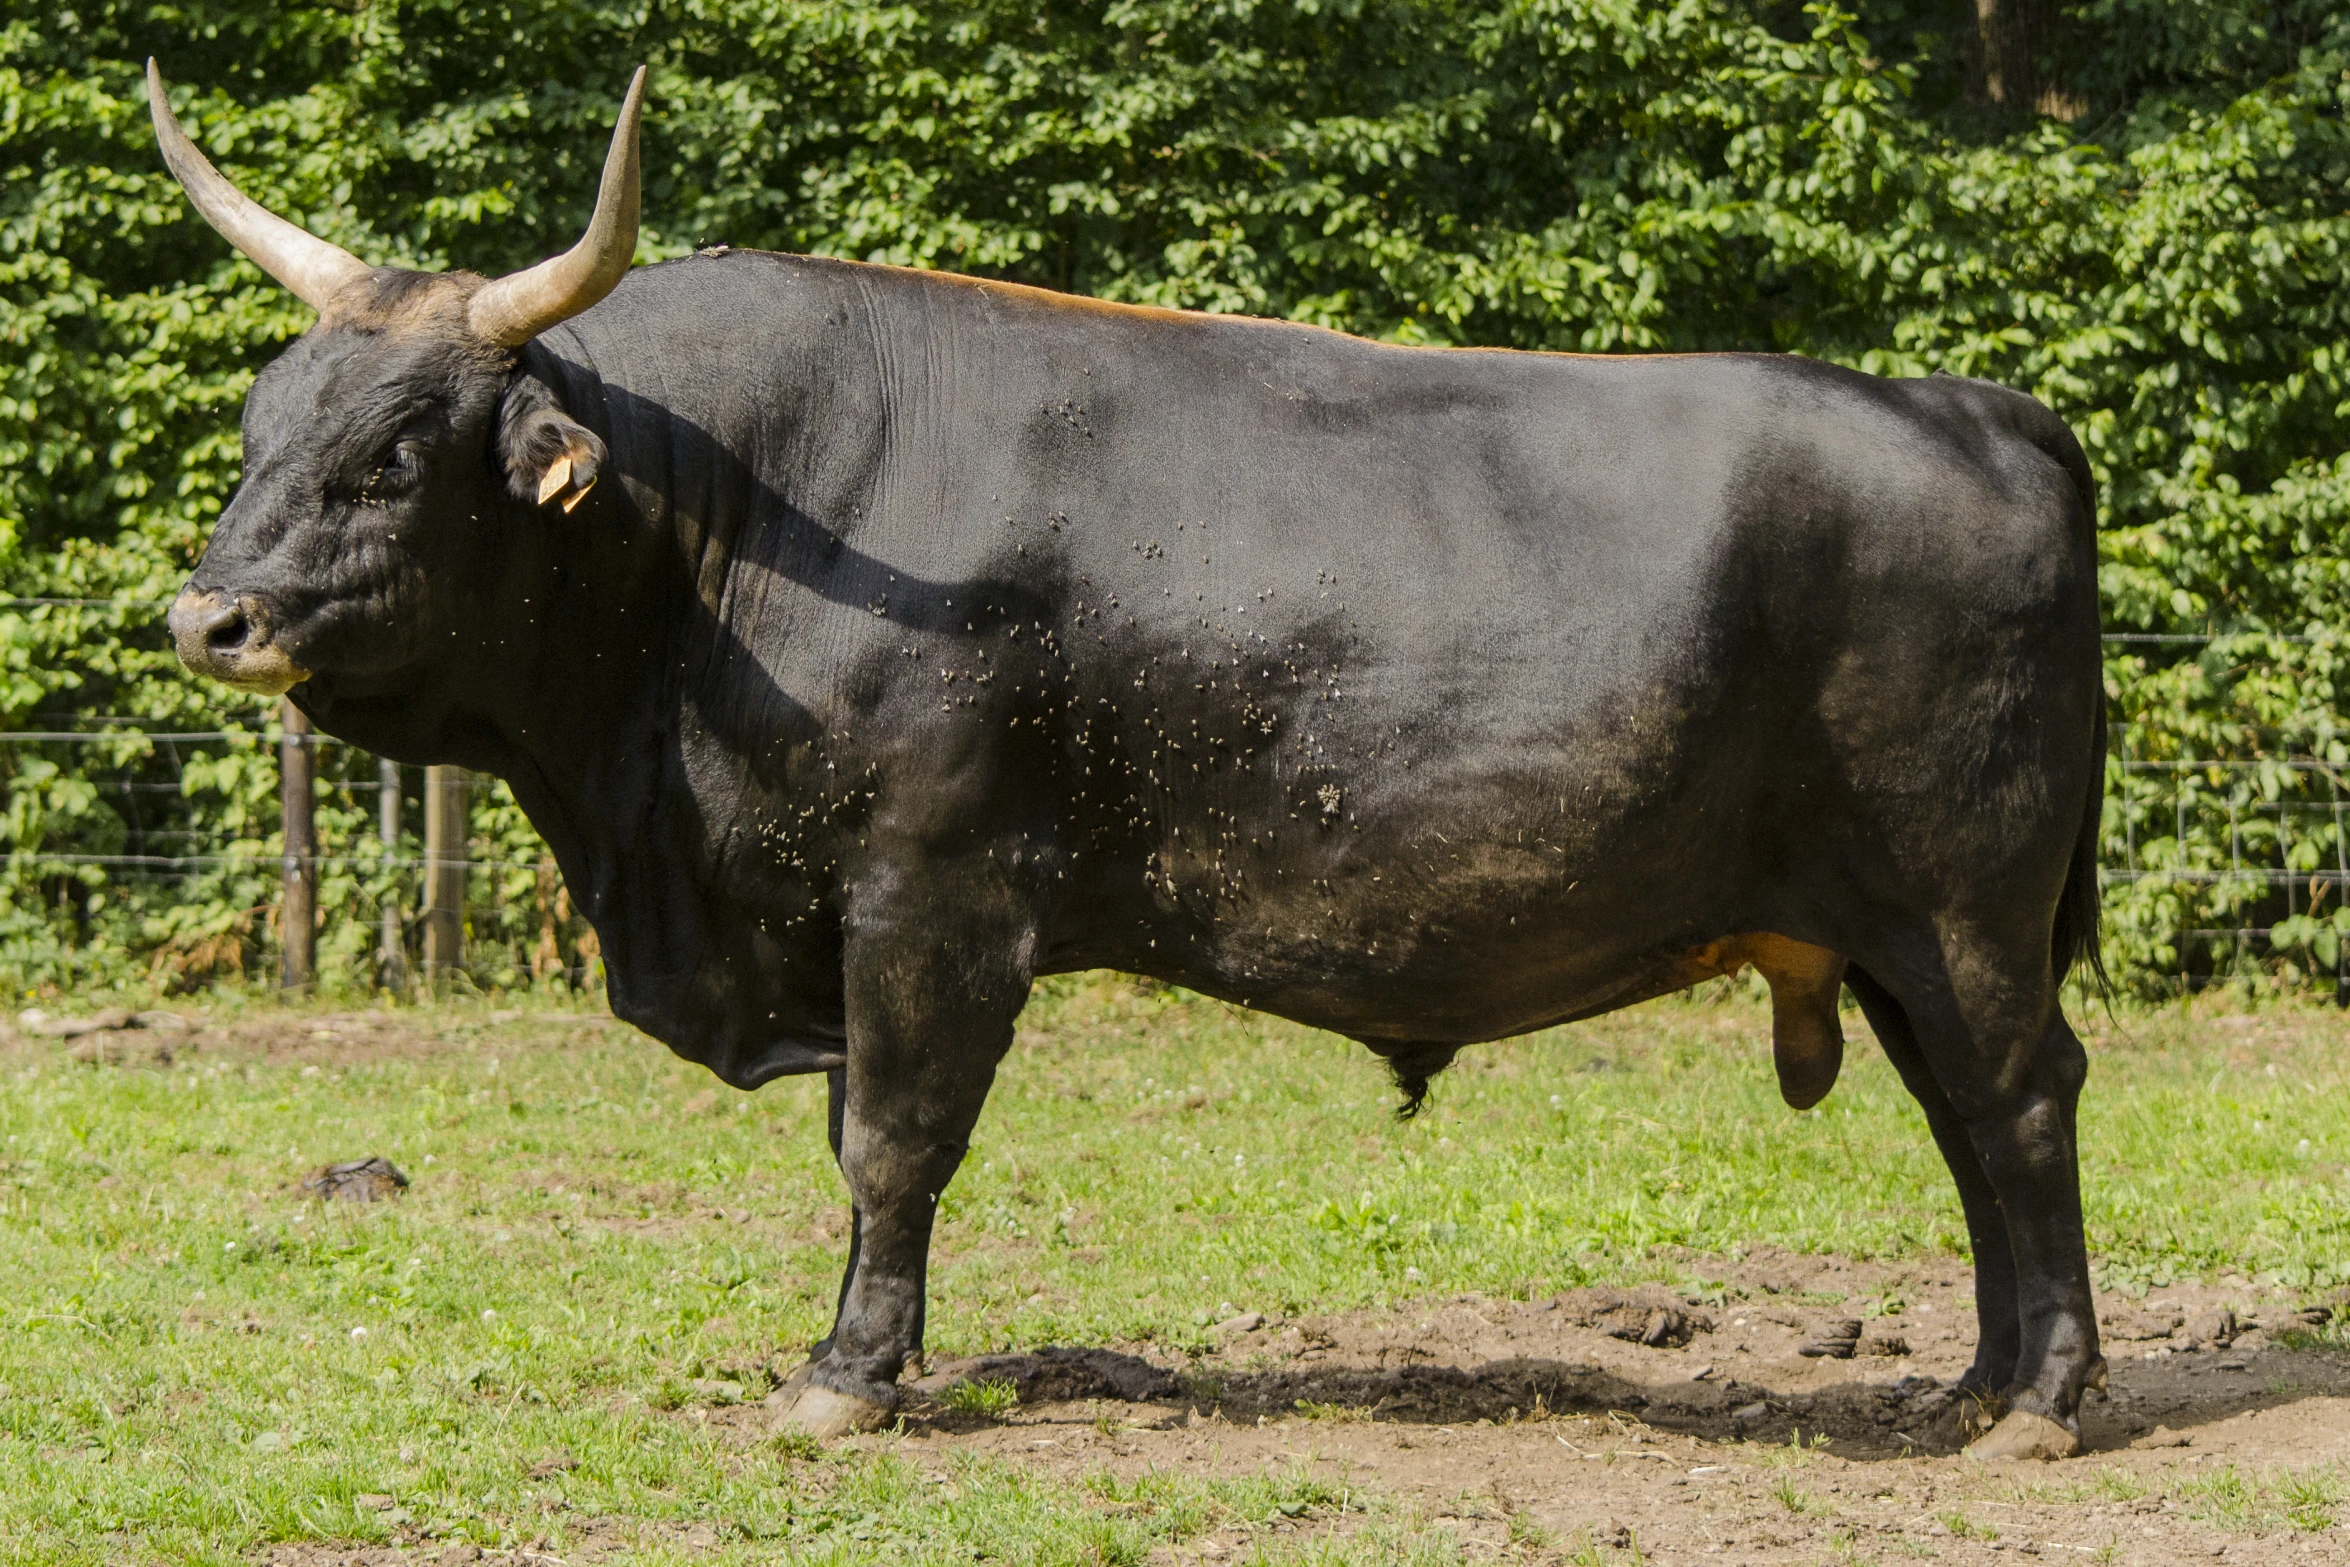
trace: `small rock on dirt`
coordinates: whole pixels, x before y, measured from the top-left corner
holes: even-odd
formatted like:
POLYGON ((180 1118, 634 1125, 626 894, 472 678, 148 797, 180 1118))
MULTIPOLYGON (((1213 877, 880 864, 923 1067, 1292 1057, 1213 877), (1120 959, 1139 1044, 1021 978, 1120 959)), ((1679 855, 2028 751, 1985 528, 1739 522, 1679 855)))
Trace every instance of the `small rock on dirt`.
POLYGON ((2118 1340, 2143 1341, 2166 1339, 2185 1323, 2183 1315, 2177 1312, 2156 1310, 2139 1312, 2110 1322, 2111 1337, 2118 1340))
POLYGON ((70 1039, 93 1033, 125 1030, 138 1026, 134 1014, 127 1009, 109 1008, 85 1017, 52 1017, 33 1008, 19 1014, 19 1024, 26 1032, 39 1036, 70 1039))
POLYGON ((70 1058, 83 1064, 100 1065, 121 1065, 140 1059, 158 1065, 170 1065, 175 1058, 170 1044, 161 1041, 141 1042, 128 1033, 119 1031, 101 1031, 80 1036, 68 1052, 70 1058))
POLYGON ((577 1461, 569 1452, 563 1451, 552 1454, 532 1465, 526 1472, 526 1478, 532 1480, 546 1479, 556 1474, 570 1471, 577 1468, 577 1461))
POLYGON ((304 1191, 322 1200, 374 1203, 409 1188, 410 1179, 388 1159, 381 1156, 371 1156, 364 1159, 323 1167, 302 1181, 301 1186, 304 1191))
POLYGON ((2191 1434, 2174 1431, 2166 1426, 2159 1425, 2152 1431, 2130 1443, 2133 1448, 2146 1449, 2183 1448, 2192 1444, 2191 1434))
POLYGON ((1266 1319, 1263 1313, 1258 1311, 1247 1311, 1232 1316, 1216 1324, 1213 1331, 1219 1334, 1234 1334, 1251 1332, 1263 1326, 1266 1319))
POLYGON ((1711 1330, 1710 1320, 1668 1305, 1620 1296, 1606 1296, 1581 1316, 1587 1325, 1617 1339, 1656 1348, 1678 1349, 1686 1347, 1698 1332, 1711 1330))
POLYGON ((2185 1337, 2191 1346, 2206 1345, 2223 1348, 2232 1343, 2237 1335, 2237 1323, 2233 1312, 2225 1307, 2197 1314, 2185 1327, 2185 1337))
POLYGON ((1857 1353, 1868 1356, 1895 1358, 1907 1357, 1912 1351, 1906 1336, 1879 1330, 1867 1333, 1858 1343, 1857 1353))
POLYGON ((1857 1319, 1833 1319, 1820 1324, 1798 1350, 1799 1355, 1812 1358, 1851 1359, 1857 1351, 1863 1324, 1857 1319))

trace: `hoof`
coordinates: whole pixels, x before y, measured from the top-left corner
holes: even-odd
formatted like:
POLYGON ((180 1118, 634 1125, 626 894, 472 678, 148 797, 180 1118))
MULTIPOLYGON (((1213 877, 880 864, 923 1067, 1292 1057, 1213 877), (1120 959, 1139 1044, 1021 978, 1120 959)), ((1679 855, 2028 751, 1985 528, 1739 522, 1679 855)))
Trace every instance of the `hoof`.
POLYGON ((823 1442, 853 1434, 877 1430, 896 1413, 887 1405, 840 1392, 812 1381, 804 1366, 765 1400, 772 1413, 770 1424, 775 1430, 796 1429, 823 1442))
POLYGON ((2010 1459, 2058 1460, 2078 1454, 2081 1444, 2077 1429, 2023 1409, 2007 1413, 1991 1430, 1966 1449, 1967 1456, 1976 1460, 2010 1459))

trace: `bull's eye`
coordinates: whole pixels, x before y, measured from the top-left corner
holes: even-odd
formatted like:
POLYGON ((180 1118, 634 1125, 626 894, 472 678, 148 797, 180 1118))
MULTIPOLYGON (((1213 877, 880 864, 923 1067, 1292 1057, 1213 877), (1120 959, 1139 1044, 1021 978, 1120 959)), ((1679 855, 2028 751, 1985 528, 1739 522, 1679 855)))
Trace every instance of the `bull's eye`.
POLYGON ((382 505, 413 487, 422 474, 421 443, 404 439, 397 442, 361 488, 358 498, 362 504, 382 505))

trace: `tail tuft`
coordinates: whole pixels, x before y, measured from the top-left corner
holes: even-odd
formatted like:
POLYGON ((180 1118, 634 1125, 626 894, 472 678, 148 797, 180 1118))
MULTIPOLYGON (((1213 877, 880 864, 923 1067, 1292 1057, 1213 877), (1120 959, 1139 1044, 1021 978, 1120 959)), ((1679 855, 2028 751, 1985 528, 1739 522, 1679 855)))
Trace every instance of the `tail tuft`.
POLYGON ((2110 995, 2111 981, 2102 959, 2100 933, 2101 896, 2097 862, 2102 816, 2107 725, 2101 701, 2094 729, 2095 778, 2075 844, 2071 865, 2056 909, 2053 929, 2052 956, 2055 979, 2060 986, 2077 965, 2086 965, 2092 990, 2098 995, 2110 995))

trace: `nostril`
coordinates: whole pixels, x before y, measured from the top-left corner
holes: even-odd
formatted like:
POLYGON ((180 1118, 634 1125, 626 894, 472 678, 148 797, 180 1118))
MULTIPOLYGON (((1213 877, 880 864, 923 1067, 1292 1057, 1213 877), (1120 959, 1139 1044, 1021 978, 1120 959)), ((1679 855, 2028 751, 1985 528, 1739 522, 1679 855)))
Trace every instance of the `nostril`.
POLYGON ((192 587, 183 590, 166 617, 181 662, 192 672, 218 679, 239 689, 276 695, 311 677, 309 670, 295 663, 274 635, 270 609, 266 601, 192 587))
POLYGON ((190 590, 179 595, 166 619, 182 658, 198 668, 217 660, 233 659, 247 651, 255 630, 242 605, 208 591, 190 590))
POLYGON ((241 647, 249 637, 251 625, 242 609, 235 606, 224 606, 204 617, 196 629, 206 647, 215 652, 231 652, 241 647))

